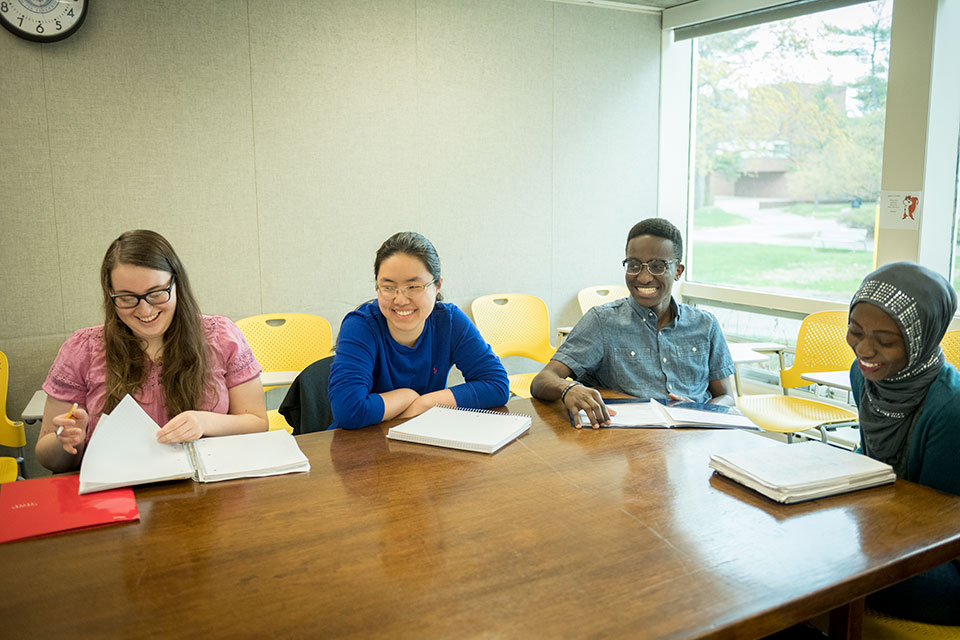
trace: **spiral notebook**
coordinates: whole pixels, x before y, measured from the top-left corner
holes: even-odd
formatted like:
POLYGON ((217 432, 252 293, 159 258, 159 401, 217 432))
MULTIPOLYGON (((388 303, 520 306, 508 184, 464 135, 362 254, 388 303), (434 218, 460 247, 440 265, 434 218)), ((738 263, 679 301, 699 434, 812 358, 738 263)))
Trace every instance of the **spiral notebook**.
POLYGON ((532 421, 530 416, 485 410, 447 407, 438 405, 398 426, 388 429, 387 438, 404 441, 492 454, 528 430, 532 421))

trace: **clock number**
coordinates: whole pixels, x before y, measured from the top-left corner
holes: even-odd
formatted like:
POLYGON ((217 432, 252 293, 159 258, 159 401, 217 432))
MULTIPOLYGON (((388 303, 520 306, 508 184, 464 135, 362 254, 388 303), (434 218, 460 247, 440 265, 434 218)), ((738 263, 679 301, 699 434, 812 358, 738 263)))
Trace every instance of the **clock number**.
POLYGON ((8 12, 8 3, 6 2, 0 2, 0 10, 4 13, 8 12))
POLYGON ((37 24, 36 28, 36 32, 39 34, 45 33, 44 32, 43 25, 41 24, 37 24))
POLYGON ((55 22, 57 31, 62 30, 62 25, 58 18, 55 22))
POLYGON ((23 23, 23 16, 18 16, 18 20, 19 20, 18 26, 22 27, 23 23))
POLYGON ((74 17, 74 12, 73 8, 71 8, 67 11, 66 15, 71 16, 69 17, 74 17))

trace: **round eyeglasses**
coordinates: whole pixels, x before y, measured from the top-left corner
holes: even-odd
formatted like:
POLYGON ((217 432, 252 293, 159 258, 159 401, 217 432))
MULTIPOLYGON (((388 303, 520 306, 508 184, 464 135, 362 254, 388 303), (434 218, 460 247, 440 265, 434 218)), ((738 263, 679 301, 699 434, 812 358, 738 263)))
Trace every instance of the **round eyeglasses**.
POLYGON ((436 283, 436 279, 424 284, 416 284, 399 287, 388 285, 377 285, 377 291, 387 297, 393 298, 401 294, 405 297, 411 299, 415 299, 421 297, 425 292, 428 287, 436 283))
POLYGON ((659 276, 665 273, 669 265, 678 263, 678 260, 666 260, 656 259, 645 262, 630 258, 622 260, 622 264, 627 274, 634 275, 639 275, 645 266, 652 276, 659 276))
POLYGON ((166 288, 150 291, 144 294, 109 294, 116 308, 124 309, 128 309, 137 307, 142 299, 150 305, 159 305, 168 302, 171 298, 171 293, 175 280, 175 275, 171 275, 170 283, 166 288))

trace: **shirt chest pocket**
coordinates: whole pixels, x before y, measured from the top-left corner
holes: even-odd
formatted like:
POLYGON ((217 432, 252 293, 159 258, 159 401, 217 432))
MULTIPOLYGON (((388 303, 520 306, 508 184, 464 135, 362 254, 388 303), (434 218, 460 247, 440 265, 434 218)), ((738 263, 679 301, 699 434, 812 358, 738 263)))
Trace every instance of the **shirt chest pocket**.
POLYGON ((615 347, 611 349, 613 355, 611 371, 606 374, 611 375, 615 382, 617 387, 621 389, 634 389, 641 381, 659 375, 659 369, 657 365, 658 354, 655 350, 642 347, 615 347))
POLYGON ((685 342, 672 345, 668 350, 668 356, 675 362, 692 367, 700 371, 704 371, 708 369, 709 361, 709 345, 701 342, 685 342))

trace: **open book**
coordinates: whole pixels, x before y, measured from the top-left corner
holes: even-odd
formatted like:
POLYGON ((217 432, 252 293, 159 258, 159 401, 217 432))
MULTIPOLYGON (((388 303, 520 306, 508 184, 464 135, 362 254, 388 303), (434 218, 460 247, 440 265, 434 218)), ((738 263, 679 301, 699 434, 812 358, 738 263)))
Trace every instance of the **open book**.
POLYGON ((894 482, 896 476, 891 466, 863 455, 815 441, 767 446, 727 454, 711 456, 709 466, 718 473, 728 477, 778 502, 791 503, 814 499, 894 482))
POLYGON ((273 475, 310 470, 309 462, 300 450, 294 438, 284 430, 205 438, 182 444, 159 443, 155 438, 160 427, 148 416, 134 399, 127 395, 110 414, 102 416, 88 444, 81 464, 79 493, 83 494, 115 488, 176 479, 192 478, 200 482, 213 482, 237 478, 273 475))
MULTIPOLYGON (((695 403, 684 403, 678 406, 666 406, 654 398, 646 402, 636 401, 618 402, 606 400, 616 412, 616 416, 611 416, 611 424, 606 426, 613 428, 668 428, 683 427, 760 429, 750 419, 741 414, 732 412, 730 407, 695 403)), ((582 409, 578 414, 581 426, 590 426, 590 421, 582 409)))
POLYGON ((455 408, 438 405, 398 426, 389 429, 386 438, 485 453, 493 453, 507 444, 529 429, 532 421, 530 417, 525 415, 473 409, 455 408))

